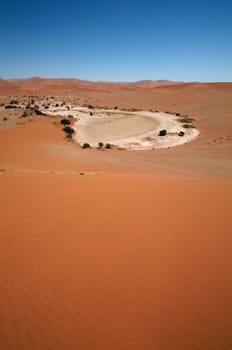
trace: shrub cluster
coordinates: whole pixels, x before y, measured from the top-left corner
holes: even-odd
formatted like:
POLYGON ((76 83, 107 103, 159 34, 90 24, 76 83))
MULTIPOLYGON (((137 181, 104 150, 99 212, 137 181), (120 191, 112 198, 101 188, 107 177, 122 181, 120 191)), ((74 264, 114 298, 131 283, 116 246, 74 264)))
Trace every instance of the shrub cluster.
POLYGON ((84 143, 82 146, 83 149, 90 148, 92 147, 87 143, 84 143))
POLYGON ((10 105, 5 105, 5 109, 13 109, 18 108, 16 107, 18 106, 14 105, 8 104, 10 105))
POLYGON ((98 149, 103 149, 101 148, 105 147, 105 149, 111 149, 112 147, 110 143, 108 143, 104 144, 103 142, 99 142, 98 145, 98 149))
POLYGON ((74 133, 74 129, 68 126, 66 126, 62 129, 65 133, 72 134, 74 133))
POLYGON ((74 132, 74 129, 69 126, 65 126, 62 130, 66 133, 66 137, 67 139, 71 139, 74 132))
POLYGON ((159 136, 165 136, 167 134, 167 130, 164 129, 159 131, 159 136))
POLYGON ((70 125, 70 120, 68 119, 62 119, 60 122, 61 124, 66 125, 70 125))

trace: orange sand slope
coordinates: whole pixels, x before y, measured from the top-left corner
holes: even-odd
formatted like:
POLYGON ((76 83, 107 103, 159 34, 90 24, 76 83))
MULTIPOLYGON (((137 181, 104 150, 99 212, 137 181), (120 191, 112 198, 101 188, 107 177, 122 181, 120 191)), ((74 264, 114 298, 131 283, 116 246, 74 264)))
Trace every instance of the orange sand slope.
POLYGON ((230 182, 197 180, 164 179, 142 176, 138 177, 124 176, 83 176, 42 174, 0 173, 1 178, 0 269, 0 349, 46 350, 51 349, 147 349, 168 350, 191 349, 232 349, 232 323, 231 234, 232 220, 231 216, 232 188, 230 182))
MULTIPOLYGON (((58 96, 53 102, 68 98, 68 103, 125 108, 157 109, 187 114, 195 119, 194 123, 201 133, 197 139, 183 146, 153 151, 130 152, 115 150, 84 150, 74 143, 66 141, 59 118, 32 116, 20 120, 21 111, 0 110, 0 192, 1 196, 0 245, 0 350, 161 350, 232 350, 232 297, 231 258, 232 156, 232 84, 181 84, 169 86, 143 88, 148 82, 140 83, 140 87, 119 87, 113 84, 110 89, 104 84, 98 89, 87 89, 69 96, 58 96), (79 176, 81 172, 95 174, 79 176)), ((58 91, 53 81, 43 82, 30 79, 23 88, 46 92, 76 91, 76 80, 72 89, 62 80, 58 91)), ((0 80, 0 88, 5 87, 5 95, 11 95, 17 91, 19 82, 5 82, 0 80)), ((9 103, 10 96, 2 96, 1 102, 9 103)))

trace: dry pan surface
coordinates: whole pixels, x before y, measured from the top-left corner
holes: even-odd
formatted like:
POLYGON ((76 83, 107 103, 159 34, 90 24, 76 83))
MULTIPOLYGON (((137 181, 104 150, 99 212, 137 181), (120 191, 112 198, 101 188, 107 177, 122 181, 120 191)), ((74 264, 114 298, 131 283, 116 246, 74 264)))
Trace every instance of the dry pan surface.
MULTIPOLYGON (((99 142, 107 143, 127 149, 136 150, 164 148, 172 147, 186 143, 194 139, 199 135, 199 131, 194 128, 185 129, 183 124, 179 122, 179 118, 175 115, 159 112, 152 112, 146 111, 132 112, 98 109, 92 111, 84 107, 76 107, 71 110, 73 117, 79 120, 73 125, 76 132, 74 139, 80 144, 88 143, 93 147, 97 147, 99 142), (159 136, 159 130, 167 130, 167 136, 159 136), (179 132, 183 132, 184 136, 178 136, 179 132)), ((52 114, 58 113, 63 116, 68 116, 70 111, 59 109, 55 111, 48 111, 45 113, 52 114)))

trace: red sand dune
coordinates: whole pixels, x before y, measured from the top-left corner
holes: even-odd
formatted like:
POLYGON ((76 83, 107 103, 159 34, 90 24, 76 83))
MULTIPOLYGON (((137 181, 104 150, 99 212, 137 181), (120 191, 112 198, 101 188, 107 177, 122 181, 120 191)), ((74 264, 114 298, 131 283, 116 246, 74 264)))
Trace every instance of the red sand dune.
POLYGON ((55 94, 72 92, 74 93, 79 90, 103 90, 107 91, 122 90, 134 90, 144 88, 150 88, 169 85, 177 84, 179 82, 175 82, 164 80, 159 80, 155 81, 149 80, 144 81, 128 82, 124 82, 120 83, 116 82, 106 82, 100 81, 94 82, 72 78, 62 78, 52 79, 46 78, 35 77, 31 78, 12 80, 8 80, 0 79, 0 94, 25 94, 23 93, 32 94, 38 94, 36 93, 44 94, 48 93, 55 94))
MULTIPOLYGON (((35 117, 21 125, 0 129, 0 191, 1 195, 0 246, 0 350, 61 350, 66 349, 95 350, 142 350, 204 350, 219 349, 230 350, 232 346, 232 303, 231 255, 232 157, 232 120, 232 84, 198 84, 197 83, 127 91, 97 91, 84 90, 79 95, 79 104, 87 100, 90 104, 177 111, 195 118, 195 124, 201 131, 200 137, 187 145, 171 149, 142 152, 83 150, 73 143, 66 142, 60 127, 54 124, 55 118, 35 117), (101 173, 101 175, 79 175, 81 171, 101 173)), ((6 112, 11 114, 8 118, 16 118, 13 112, 6 112)), ((73 101, 78 97, 70 96, 73 101)))
POLYGON ((176 179, 155 179, 151 177, 84 176, 7 173, 1 175, 1 201, 0 290, 0 348, 5 349, 142 349, 172 350, 187 349, 231 349, 232 339, 231 300, 232 290, 231 267, 231 210, 232 186, 222 182, 176 179))

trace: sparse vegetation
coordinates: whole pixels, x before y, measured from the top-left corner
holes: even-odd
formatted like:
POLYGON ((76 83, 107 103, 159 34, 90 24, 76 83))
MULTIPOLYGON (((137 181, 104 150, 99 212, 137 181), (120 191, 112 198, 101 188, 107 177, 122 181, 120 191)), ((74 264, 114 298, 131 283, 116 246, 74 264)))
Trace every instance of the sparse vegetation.
POLYGON ((66 138, 68 139, 72 139, 72 134, 68 133, 66 133, 66 138))
POLYGON ((182 123, 191 123, 196 120, 193 118, 187 117, 189 116, 185 116, 180 119, 178 120, 182 123))
POLYGON ((62 129, 65 133, 73 135, 72 134, 74 133, 74 129, 73 128, 69 126, 66 126, 62 129))
POLYGON ((188 129, 191 128, 195 128, 195 126, 191 124, 184 124, 183 127, 184 128, 188 129))
POLYGON ((82 146, 83 149, 90 148, 92 147, 87 143, 84 143, 82 146))
POLYGON ((28 117, 28 113, 25 111, 23 112, 21 117, 24 117, 22 118, 27 117, 28 117))
POLYGON ((70 120, 68 119, 62 119, 60 122, 61 124, 66 125, 70 125, 70 120))
POLYGON ((18 104, 18 101, 16 100, 12 100, 8 103, 12 105, 13 104, 18 104))
POLYGON ((38 115, 46 115, 37 108, 35 107, 31 109, 34 110, 35 114, 38 115))
POLYGON ((18 107, 16 105, 8 104, 10 105, 5 105, 5 109, 14 109, 18 107))
POLYGON ((182 131, 181 130, 178 134, 178 136, 183 137, 185 133, 182 131))
POLYGON ((160 130, 158 135, 161 136, 165 136, 167 134, 167 130, 163 129, 164 130, 160 130))

